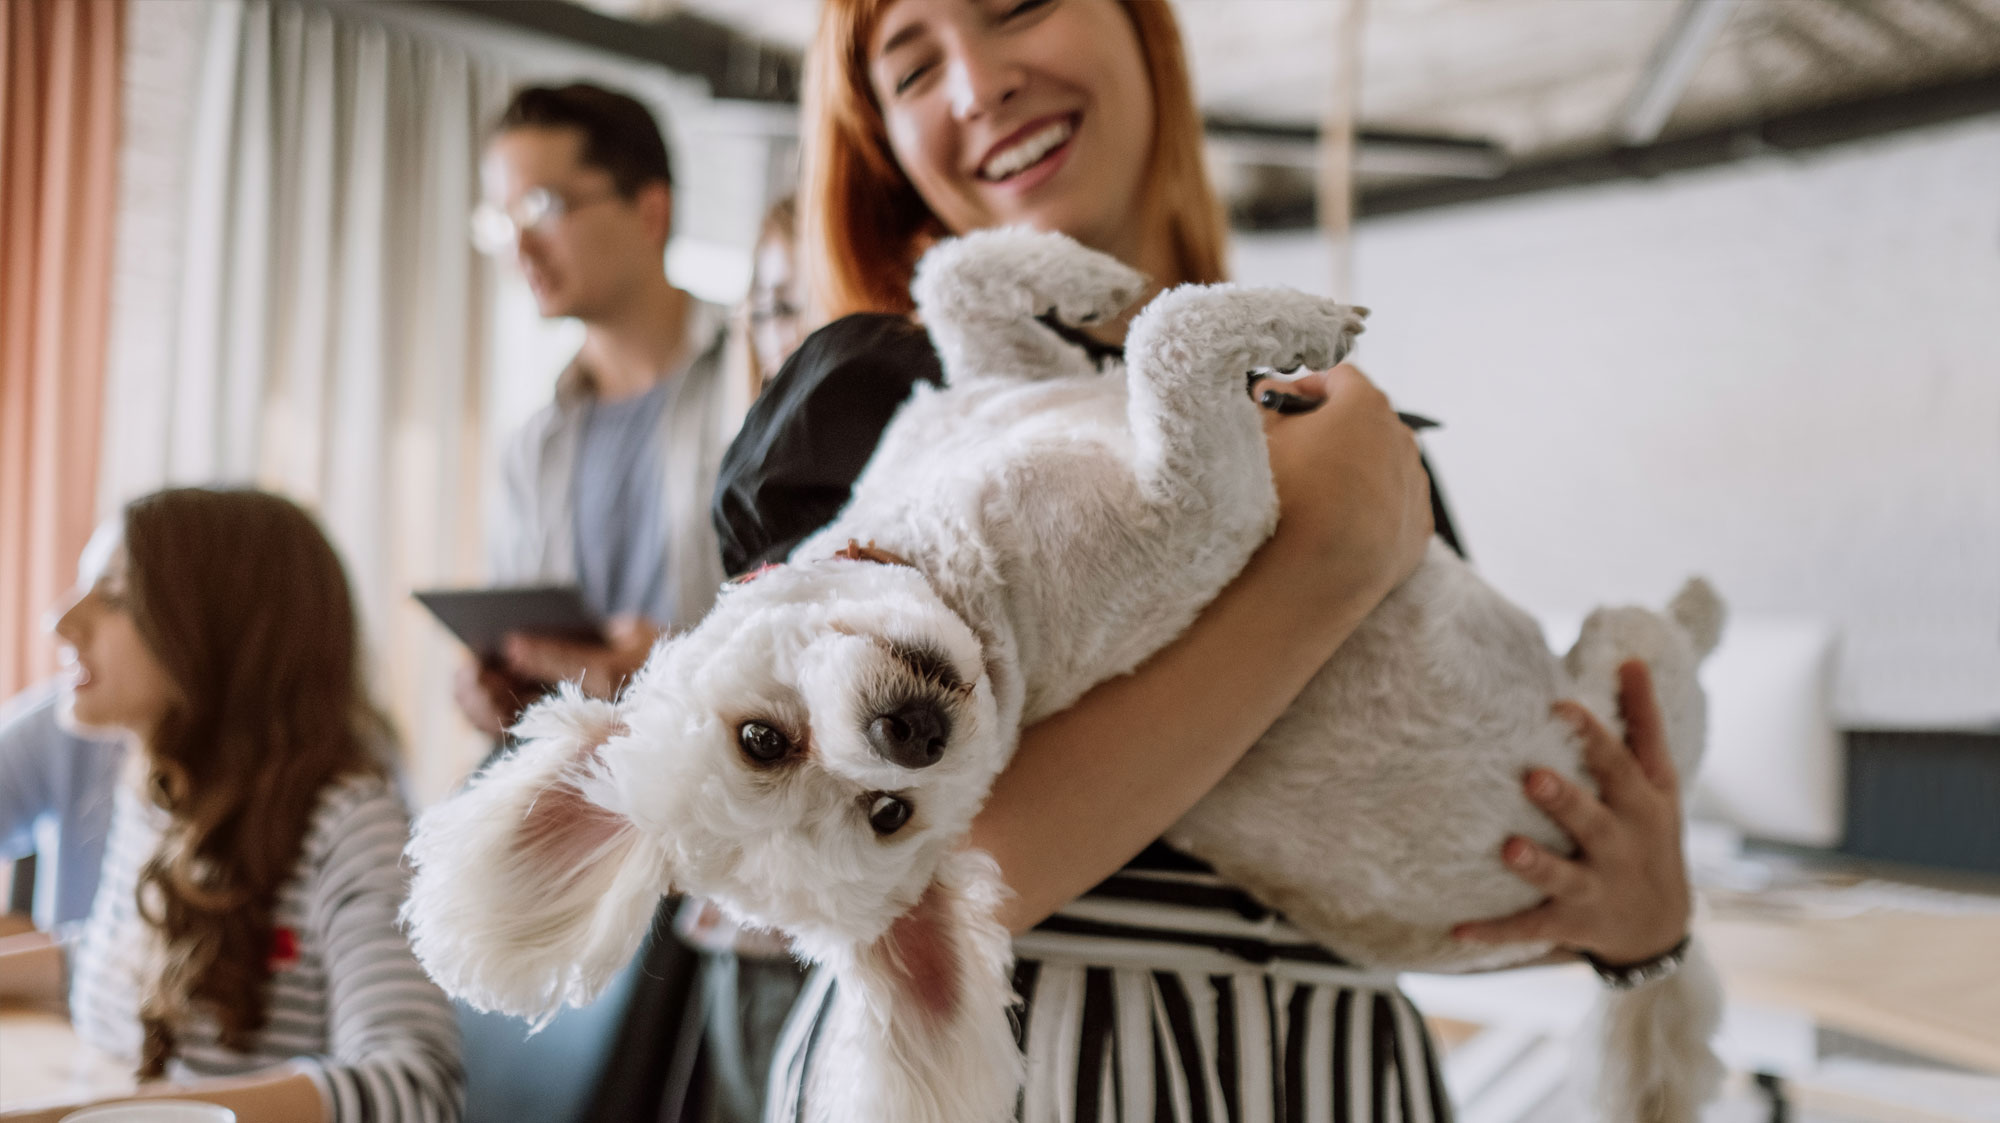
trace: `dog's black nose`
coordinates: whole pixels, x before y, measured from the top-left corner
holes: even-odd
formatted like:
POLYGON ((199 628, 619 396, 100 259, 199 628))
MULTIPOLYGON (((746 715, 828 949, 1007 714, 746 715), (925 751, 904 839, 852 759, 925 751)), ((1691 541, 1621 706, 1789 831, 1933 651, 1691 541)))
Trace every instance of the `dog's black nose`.
POLYGON ((890 762, 911 769, 928 767, 941 759, 950 730, 949 720, 934 704, 927 702, 911 702, 892 712, 879 715, 868 725, 867 736, 877 753, 890 762))

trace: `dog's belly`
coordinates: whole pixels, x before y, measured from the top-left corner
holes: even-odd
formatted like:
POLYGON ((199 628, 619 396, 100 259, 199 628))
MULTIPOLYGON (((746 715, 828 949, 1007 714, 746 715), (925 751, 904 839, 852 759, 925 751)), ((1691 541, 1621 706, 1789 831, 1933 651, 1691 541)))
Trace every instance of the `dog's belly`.
POLYGON ((1356 962, 1389 968, 1461 970, 1519 962, 1544 948, 1462 946, 1448 936, 1453 923, 1509 914, 1534 904, 1539 895, 1498 860, 1504 838, 1518 833, 1561 851, 1568 841, 1522 794, 1522 774, 1538 764, 1580 779, 1580 752, 1567 726, 1550 714, 1548 704, 1573 692, 1535 624, 1457 561, 1438 553, 1366 620, 1268 734, 1166 837, 1272 906, 1326 947, 1356 962))

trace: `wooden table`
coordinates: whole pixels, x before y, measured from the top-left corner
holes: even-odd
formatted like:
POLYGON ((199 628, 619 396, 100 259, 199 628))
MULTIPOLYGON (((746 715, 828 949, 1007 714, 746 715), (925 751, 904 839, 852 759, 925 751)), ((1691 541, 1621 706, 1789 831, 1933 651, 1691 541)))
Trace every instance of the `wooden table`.
POLYGON ((130 1092, 136 1088, 132 1066, 115 1061, 81 1043, 66 1018, 48 1011, 15 1004, 0 1003, 0 1111, 74 1102, 130 1092))
POLYGON ((1936 915, 1880 909, 1848 917, 1790 916, 1717 904, 1700 929, 1732 995, 1809 1013, 1820 1025, 1983 1072, 2000 1073, 2000 915, 1936 915))

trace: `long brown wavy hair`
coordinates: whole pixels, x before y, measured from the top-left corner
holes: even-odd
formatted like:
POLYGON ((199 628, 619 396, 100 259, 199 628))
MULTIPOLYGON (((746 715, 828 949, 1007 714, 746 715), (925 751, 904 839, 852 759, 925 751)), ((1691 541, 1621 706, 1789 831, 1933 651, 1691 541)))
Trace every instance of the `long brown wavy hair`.
MULTIPOLYGON (((817 32, 807 52, 801 131, 800 256, 815 323, 857 312, 909 313, 915 310, 909 287, 916 263, 928 246, 947 232, 896 163, 868 77, 867 44, 890 0, 824 0, 817 32)), ((1196 105, 1178 25, 1166 0, 1120 0, 1141 45, 1155 108, 1155 139, 1138 206, 1141 225, 1164 235, 1173 255, 1174 275, 1154 278, 1165 285, 1225 280, 1227 226, 1206 170, 1202 119, 1196 105)))
POLYGON ((256 490, 188 489, 159 491, 129 503, 122 515, 131 610, 137 629, 173 683, 172 699, 144 755, 146 792, 170 818, 158 850, 142 869, 138 884, 139 913, 161 936, 163 963, 143 995, 140 1012, 145 1038, 140 1074, 156 1077, 175 1050, 176 1030, 198 1011, 215 1019, 224 1046, 246 1052, 266 1022, 265 993, 273 951, 272 912, 280 889, 293 875, 307 827, 323 788, 343 775, 381 771, 390 729, 363 688, 358 630, 349 584, 334 549, 313 519, 290 500, 256 490))

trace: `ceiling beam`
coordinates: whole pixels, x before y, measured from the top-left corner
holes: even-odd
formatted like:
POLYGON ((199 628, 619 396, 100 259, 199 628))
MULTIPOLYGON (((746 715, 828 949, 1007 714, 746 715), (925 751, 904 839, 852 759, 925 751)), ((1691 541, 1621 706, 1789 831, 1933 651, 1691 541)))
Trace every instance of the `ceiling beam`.
POLYGON ((1384 188, 1362 194, 1359 211, 1363 218, 1623 180, 1648 179, 1675 172, 1724 164, 1755 156, 1799 153, 1904 130, 2000 112, 2000 69, 1971 78, 1908 91, 1790 113, 1743 126, 1720 129, 1639 148, 1628 148, 1516 167, 1496 178, 1481 182, 1463 181, 1384 188))
POLYGON ((1735 9, 1738 0, 1684 0, 1669 31, 1656 48, 1640 80, 1624 104, 1619 116, 1618 135, 1623 143, 1636 146, 1649 144, 1657 139, 1704 57, 1735 9))
POLYGON ((1869 28, 1877 37, 1890 43, 1894 51, 1910 59, 1922 62, 1936 61, 1943 52, 1935 45, 1904 27, 1874 7, 1858 3, 1853 0, 1837 0, 1836 6, 1853 20, 1869 28))
POLYGON ((415 0, 420 4, 460 15, 470 15, 543 36, 552 37, 665 68, 704 80, 715 98, 796 103, 799 97, 802 66, 798 52, 754 38, 728 25, 684 10, 644 22, 621 19, 560 0, 415 0))
MULTIPOLYGON (((1422 175, 1455 178, 1488 179, 1502 174, 1508 167, 1508 156, 1499 144, 1483 139, 1366 128, 1357 129, 1357 170, 1364 175, 1422 175)), ((1228 116, 1209 116, 1204 122, 1206 136, 1219 150, 1248 162, 1317 171, 1320 129, 1314 126, 1278 124, 1228 116)))
POLYGON ((1946 10, 1964 26, 1976 35, 2000 34, 2000 18, 1996 18, 1972 7, 1964 0, 1927 0, 1932 6, 1946 10))

